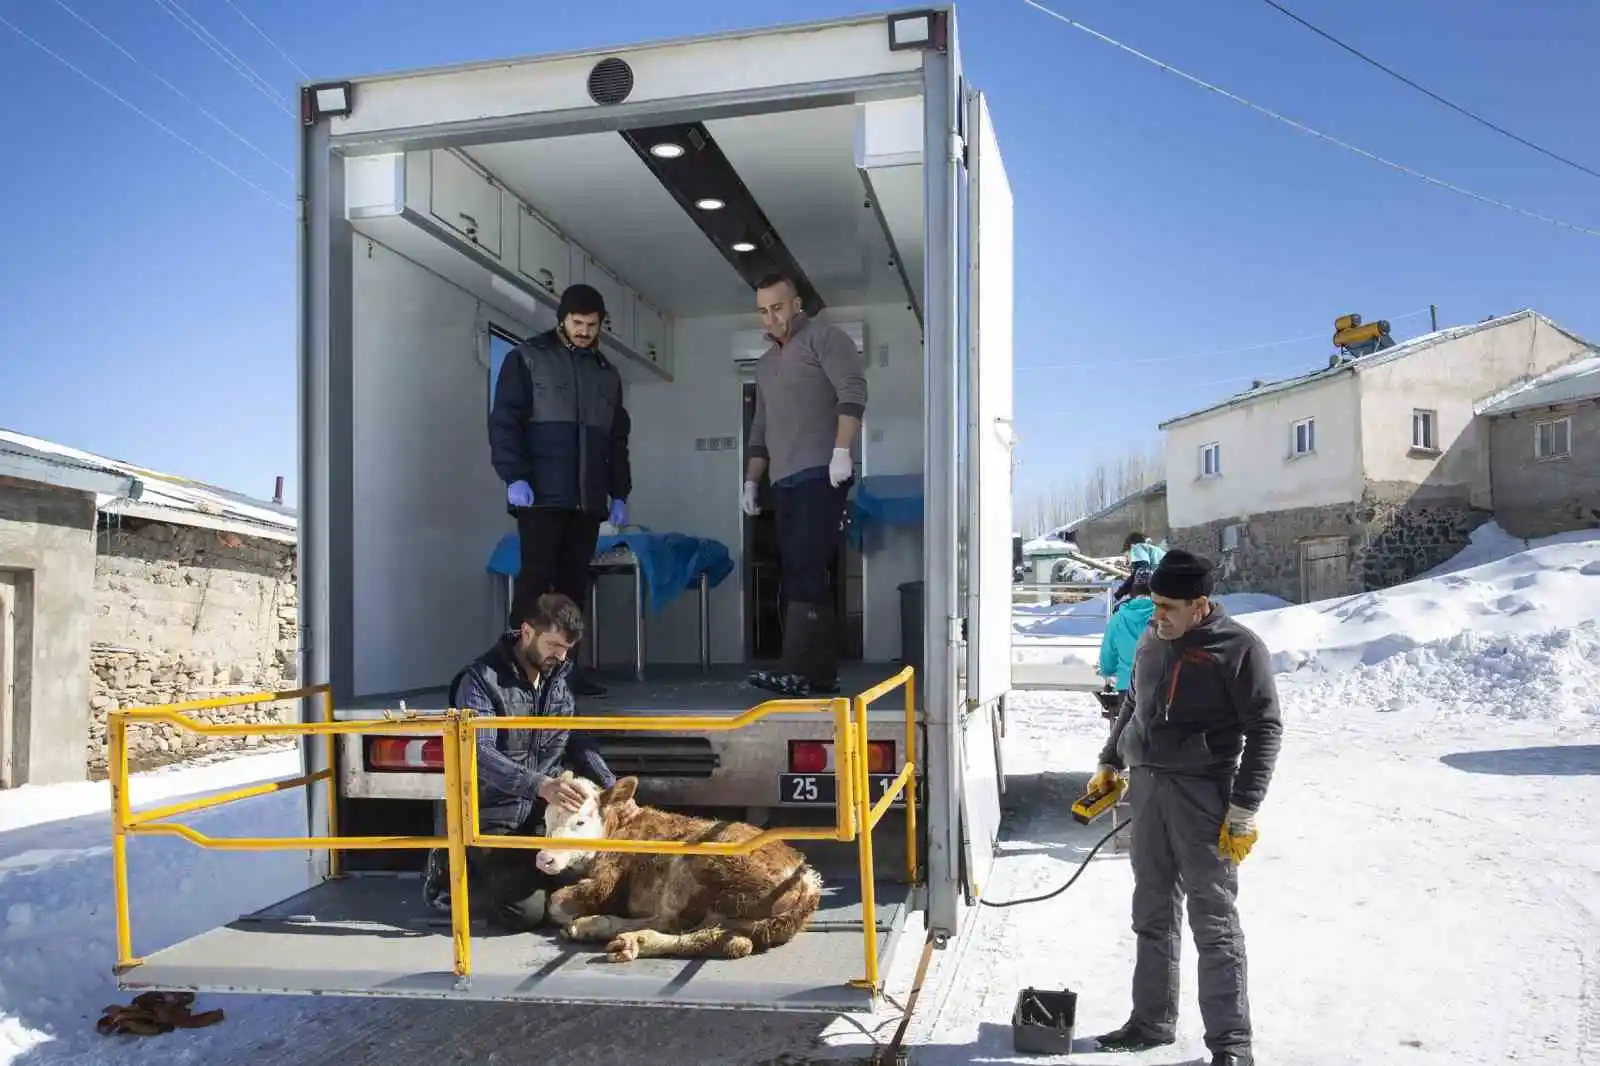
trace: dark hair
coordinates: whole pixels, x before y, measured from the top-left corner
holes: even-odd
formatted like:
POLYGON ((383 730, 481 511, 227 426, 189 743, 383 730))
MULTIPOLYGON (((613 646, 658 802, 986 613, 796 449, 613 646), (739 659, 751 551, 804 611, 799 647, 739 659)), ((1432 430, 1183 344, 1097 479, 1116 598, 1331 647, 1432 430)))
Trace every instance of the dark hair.
POLYGON ((1141 532, 1135 531, 1128 534, 1123 543, 1123 551, 1127 551, 1133 546, 1137 544, 1146 542, 1148 538, 1141 532))
POLYGON ((575 643, 582 637, 584 622, 582 612, 571 598, 561 593, 550 592, 540 595, 531 608, 524 610, 519 623, 529 625, 537 634, 557 630, 569 643, 575 643))
POLYGON ((798 284, 786 274, 781 272, 776 272, 767 275, 760 280, 755 287, 758 291, 786 284, 798 294, 798 284))
POLYGON ((604 316, 606 312, 604 299, 601 293, 593 287, 582 283, 577 283, 567 287, 562 293, 558 305, 558 321, 563 322, 569 314, 594 314, 604 316))

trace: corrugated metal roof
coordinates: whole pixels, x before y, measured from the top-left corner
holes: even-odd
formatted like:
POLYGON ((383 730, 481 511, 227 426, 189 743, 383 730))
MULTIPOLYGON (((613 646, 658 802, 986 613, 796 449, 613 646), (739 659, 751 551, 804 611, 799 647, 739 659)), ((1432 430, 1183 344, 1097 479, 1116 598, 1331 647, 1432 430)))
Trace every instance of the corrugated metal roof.
POLYGON ((41 457, 61 467, 97 472, 139 482, 141 490, 137 498, 108 492, 95 492, 100 512, 141 517, 178 524, 223 530, 288 543, 296 542, 298 530, 297 519, 294 509, 181 477, 152 470, 5 429, 0 429, 0 452, 41 457))
POLYGON ((1521 384, 1482 408, 1478 413, 1494 417, 1535 408, 1591 399, 1600 398, 1600 355, 1594 355, 1574 361, 1521 384))
POLYGON ((1351 374, 1415 354, 1428 348, 1486 330, 1500 327, 1532 317, 1585 345, 1591 343, 1529 308, 1511 314, 1475 323, 1450 327, 1414 337, 1383 350, 1240 393, 1207 407, 1169 419, 1158 424, 1158 428, 1163 429, 1218 411, 1251 403, 1260 398, 1284 393, 1343 374, 1351 374))

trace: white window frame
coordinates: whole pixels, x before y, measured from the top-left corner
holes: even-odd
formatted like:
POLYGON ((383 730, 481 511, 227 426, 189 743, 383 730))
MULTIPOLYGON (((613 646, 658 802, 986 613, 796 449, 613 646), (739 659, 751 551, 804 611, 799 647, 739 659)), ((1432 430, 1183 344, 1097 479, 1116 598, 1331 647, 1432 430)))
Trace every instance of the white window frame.
POLYGON ((1199 446, 1199 479, 1209 479, 1221 476, 1220 453, 1220 442, 1212 441, 1199 446), (1213 469, 1207 470, 1207 455, 1214 456, 1213 469))
POLYGON ((1292 422, 1290 429, 1290 458, 1298 458, 1314 455, 1316 450, 1315 433, 1315 417, 1309 417, 1292 422), (1301 448, 1301 432, 1304 428, 1305 447, 1301 448))
POLYGON ((1537 461, 1550 461, 1570 458, 1572 447, 1572 432, 1570 415, 1554 419, 1548 419, 1534 423, 1533 440, 1534 456, 1537 461), (1564 445, 1560 451, 1544 452, 1542 448, 1542 431, 1546 429, 1560 427, 1564 437, 1564 445))
POLYGON ((504 360, 496 361, 495 356, 495 344, 497 340, 509 345, 507 356, 520 342, 512 331, 491 323, 487 330, 485 358, 489 366, 487 387, 488 409, 492 411, 496 386, 498 381, 500 365, 504 360))
POLYGON ((1411 448, 1416 451, 1433 452, 1439 451, 1439 430, 1437 409, 1412 409, 1412 437, 1411 448), (1426 433, 1419 435, 1419 419, 1421 425, 1426 425, 1426 433))

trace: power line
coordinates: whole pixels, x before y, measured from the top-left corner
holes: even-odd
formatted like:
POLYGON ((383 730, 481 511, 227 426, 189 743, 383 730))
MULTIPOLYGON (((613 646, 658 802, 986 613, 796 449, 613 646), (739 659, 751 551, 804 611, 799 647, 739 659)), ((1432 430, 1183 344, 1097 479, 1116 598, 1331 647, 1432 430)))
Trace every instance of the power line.
POLYGON ((1170 65, 1095 30, 1034 0, 1021 0, 1028 6, 1174 75, 1306 134, 1313 136, 1402 173, 1481 202, 1545 223, 1594 237, 1600 237, 1600 230, 1568 222, 1528 210, 1481 194, 1386 158, 1313 128, 1170 65))
POLYGON ((223 0, 230 8, 285 60, 301 77, 305 81, 312 81, 311 76, 293 60, 285 50, 258 25, 232 0, 223 0))
POLYGON ((1262 0, 1269 6, 1335 45, 1432 99, 1480 124, 1544 155, 1599 179, 1600 172, 1543 147, 1435 93, 1313 24, 1274 0, 1262 0))
POLYGON ((188 103, 222 129, 286 175, 293 177, 293 172, 208 110, 159 73, 141 61, 128 50, 71 7, 63 0, 55 0, 56 4, 102 39, 120 52, 134 64, 188 103))
POLYGON ((78 75, 202 157, 278 206, 293 210, 292 204, 277 197, 271 192, 198 146, 81 69, 1 15, 0 23, 78 75))
POLYGON ((295 113, 265 79, 246 62, 234 53, 174 0, 153 0, 159 8, 214 53, 284 113, 293 117, 295 113))
MULTIPOLYGON (((1057 363, 1018 365, 1017 370, 1024 371, 1089 367, 1108 370, 1113 370, 1123 366, 1199 360, 1237 354, 1327 338, 1329 334, 1325 332, 1316 334, 1261 343, 1233 349, 1137 359, 1099 360, 1085 360, 1057 363)), ((1393 316, 1392 320, 1397 321, 1428 313, 1428 307, 1393 316)))

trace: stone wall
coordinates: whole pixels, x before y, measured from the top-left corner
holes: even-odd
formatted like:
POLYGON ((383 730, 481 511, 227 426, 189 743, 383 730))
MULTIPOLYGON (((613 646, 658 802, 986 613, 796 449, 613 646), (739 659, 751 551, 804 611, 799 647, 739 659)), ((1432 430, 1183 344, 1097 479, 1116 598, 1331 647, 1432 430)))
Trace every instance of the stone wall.
POLYGON ((1410 579, 1452 557, 1468 543, 1471 532, 1491 515, 1458 499, 1431 496, 1416 486, 1405 487, 1369 485, 1360 501, 1258 514, 1172 530, 1170 544, 1213 559, 1219 566, 1217 591, 1269 593, 1291 602, 1303 601, 1302 542, 1318 538, 1343 539, 1347 545, 1346 580, 1328 594, 1343 595, 1389 587, 1410 579))
MULTIPOLYGON (((291 688, 296 685, 298 622, 295 546, 226 532, 111 516, 97 533, 88 769, 92 779, 106 774, 106 714, 111 708, 150 705, 291 688)), ((292 741, 246 738, 206 738, 165 725, 140 725, 130 728, 130 763, 137 770, 224 751, 289 745, 292 741)), ((296 709, 290 701, 198 711, 192 716, 205 721, 252 722, 292 720, 296 709)))
POLYGON ((1600 401, 1585 401, 1518 412, 1490 419, 1491 476, 1495 516, 1500 525, 1517 537, 1532 538, 1600 526, 1600 401), (1570 453, 1563 457, 1540 457, 1534 452, 1535 427, 1542 423, 1564 419, 1569 421, 1570 453))

